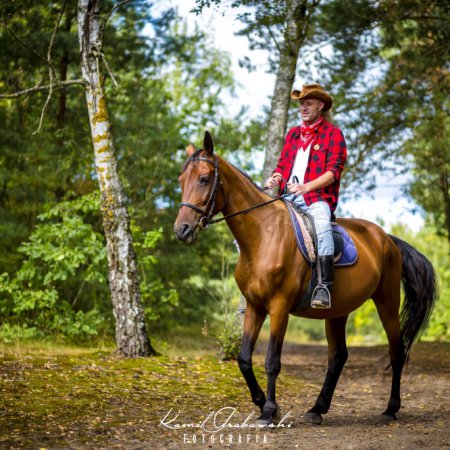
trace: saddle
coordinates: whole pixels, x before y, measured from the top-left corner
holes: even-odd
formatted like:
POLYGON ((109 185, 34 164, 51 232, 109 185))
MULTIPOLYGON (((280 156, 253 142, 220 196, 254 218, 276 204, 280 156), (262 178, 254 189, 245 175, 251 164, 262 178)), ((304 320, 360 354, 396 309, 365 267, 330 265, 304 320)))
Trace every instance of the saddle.
MULTIPOLYGON (((311 216, 298 208, 290 202, 284 201, 287 207, 290 215, 291 221, 295 234, 297 245, 299 249, 307 261, 311 266, 316 263, 316 250, 315 246, 316 238, 313 220, 311 216)), ((335 222, 331 222, 332 227, 334 244, 335 267, 349 266, 356 263, 358 256, 356 247, 352 239, 346 230, 335 222)))
MULTIPOLYGON (((296 239, 297 245, 302 254, 312 269, 312 274, 307 291, 303 297, 298 301, 296 306, 292 312, 297 312, 310 308, 312 291, 317 283, 317 272, 315 269, 317 259, 316 246, 317 240, 313 220, 311 216, 298 208, 291 202, 285 201, 291 220, 292 225, 296 239)), ((356 247, 351 237, 345 229, 334 221, 336 217, 332 217, 332 226, 334 245, 334 264, 335 268, 350 266, 357 262, 358 256, 356 247)))

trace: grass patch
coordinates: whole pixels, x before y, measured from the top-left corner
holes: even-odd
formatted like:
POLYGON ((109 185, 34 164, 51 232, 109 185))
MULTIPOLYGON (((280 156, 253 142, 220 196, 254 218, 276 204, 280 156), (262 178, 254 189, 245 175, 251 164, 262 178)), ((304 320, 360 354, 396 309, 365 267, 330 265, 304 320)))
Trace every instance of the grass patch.
POLYGON ((129 439, 145 439, 147 434, 156 428, 159 421, 170 408, 184 406, 189 410, 208 412, 204 405, 217 405, 238 406, 244 399, 245 388, 237 367, 232 363, 219 363, 213 356, 187 359, 183 357, 173 358, 163 357, 128 359, 119 358, 112 352, 87 351, 48 354, 44 349, 39 355, 3 353, 0 359, 0 389, 2 400, 0 419, 3 444, 7 446, 45 444, 47 435, 54 445, 63 445, 76 437, 81 445, 92 442, 98 445, 124 435, 129 439))
MULTIPOLYGON (((162 427, 160 422, 171 408, 180 412, 180 422, 190 422, 202 420, 212 411, 225 407, 234 407, 245 416, 257 409, 251 402, 247 387, 235 361, 223 362, 217 359, 217 349, 209 339, 202 339, 194 345, 195 340, 184 339, 180 348, 171 345, 180 342, 174 337, 166 341, 165 356, 145 358, 126 359, 118 356, 113 348, 107 347, 89 349, 71 346, 52 345, 48 343, 28 342, 24 344, 1 345, 0 353, 0 447, 23 448, 133 446, 133 442, 154 442, 157 449, 159 442, 180 441, 180 431, 175 431, 162 427)), ((282 374, 279 379, 280 389, 298 388, 298 380, 291 380, 288 375, 282 374)), ((255 365, 255 372, 265 390, 265 376, 263 364, 255 365)))

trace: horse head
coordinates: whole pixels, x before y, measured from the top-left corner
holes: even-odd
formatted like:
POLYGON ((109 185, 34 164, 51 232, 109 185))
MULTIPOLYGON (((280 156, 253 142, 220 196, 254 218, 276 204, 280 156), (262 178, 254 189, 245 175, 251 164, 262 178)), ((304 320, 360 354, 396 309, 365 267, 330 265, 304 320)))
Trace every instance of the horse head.
POLYGON ((196 239, 200 230, 205 229, 208 225, 212 217, 223 208, 223 197, 222 193, 218 194, 220 181, 219 174, 218 160, 214 152, 214 146, 210 132, 205 132, 202 150, 196 150, 193 144, 189 144, 186 150, 188 158, 183 165, 181 174, 179 178, 182 194, 182 201, 180 204, 180 209, 174 227, 174 231, 177 239, 188 244, 193 243, 196 239))

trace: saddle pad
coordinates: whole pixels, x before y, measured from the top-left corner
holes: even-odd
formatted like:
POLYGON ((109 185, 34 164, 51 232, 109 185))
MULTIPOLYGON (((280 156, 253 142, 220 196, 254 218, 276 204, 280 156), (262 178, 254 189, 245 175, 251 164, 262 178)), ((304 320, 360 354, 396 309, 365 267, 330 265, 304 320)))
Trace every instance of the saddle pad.
POLYGON ((316 262, 316 256, 314 247, 313 240, 307 230, 304 222, 302 218, 296 210, 294 206, 289 202, 285 201, 290 217, 296 239, 297 245, 303 255, 310 265, 316 262))
MULTIPOLYGON (((314 249, 312 243, 313 241, 307 230, 302 218, 295 210, 294 206, 287 202, 284 202, 287 206, 296 238, 297 245, 303 255, 310 265, 314 264, 316 260, 314 249)), ((358 255, 356 247, 352 239, 346 230, 341 226, 335 223, 332 223, 333 232, 341 233, 344 243, 344 247, 342 252, 334 263, 335 267, 340 267, 349 266, 355 264, 358 258, 358 255)))

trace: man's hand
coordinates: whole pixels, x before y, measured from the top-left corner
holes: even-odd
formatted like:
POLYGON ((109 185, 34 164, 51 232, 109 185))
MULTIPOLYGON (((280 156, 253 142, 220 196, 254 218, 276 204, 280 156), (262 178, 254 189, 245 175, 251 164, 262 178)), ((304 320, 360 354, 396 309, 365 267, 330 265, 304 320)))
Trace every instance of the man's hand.
POLYGON ((307 184, 295 183, 288 183, 287 186, 288 188, 288 192, 292 194, 297 195, 308 193, 310 190, 307 184))
POLYGON ((333 183, 335 179, 333 174, 331 171, 327 171, 322 175, 314 180, 308 182, 304 184, 298 183, 288 183, 287 185, 289 193, 297 195, 304 194, 321 189, 333 183))
POLYGON ((271 189, 275 188, 274 187, 278 186, 281 180, 281 175, 280 175, 277 173, 276 173, 266 180, 265 187, 271 189))

